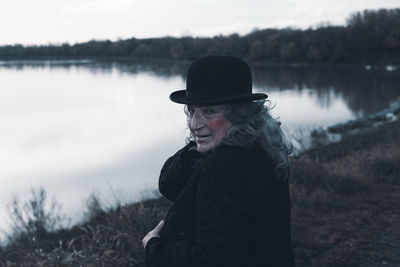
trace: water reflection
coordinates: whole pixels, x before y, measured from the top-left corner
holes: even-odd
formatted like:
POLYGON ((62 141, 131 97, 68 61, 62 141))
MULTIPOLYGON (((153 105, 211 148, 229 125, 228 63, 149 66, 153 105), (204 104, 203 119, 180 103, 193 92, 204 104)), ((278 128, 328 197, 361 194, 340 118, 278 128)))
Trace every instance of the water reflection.
POLYGON ((164 60, 145 60, 141 59, 129 60, 126 59, 110 60, 78 59, 74 60, 67 59, 69 60, 20 60, 0 61, 0 68, 15 69, 15 70, 34 69, 59 69, 61 68, 66 70, 75 69, 85 69, 94 74, 105 74, 117 71, 120 73, 136 74, 141 73, 151 73, 157 76, 162 77, 179 76, 185 79, 187 69, 190 63, 186 62, 175 62, 164 60))
MULTIPOLYGON (((318 105, 324 108, 329 108, 333 100, 337 98, 343 99, 355 116, 362 116, 382 110, 389 105, 392 101, 400 96, 400 71, 387 71, 387 68, 373 69, 361 66, 335 66, 281 65, 252 65, 254 85, 258 90, 266 93, 289 90, 294 93, 309 89, 318 99, 318 105)), ((41 68, 46 69, 62 68, 66 70, 73 68, 90 70, 91 73, 100 75, 116 71, 120 74, 126 74, 151 73, 158 77, 165 77, 178 76, 185 79, 189 62, 173 62, 165 60, 122 59, 116 60, 103 60, 77 59, 75 60, 34 60, 0 61, 0 68, 6 68, 18 70, 23 70, 27 68, 41 68)))
POLYGON ((376 112, 385 108, 395 99, 400 96, 400 72, 389 72, 385 70, 368 70, 363 67, 307 66, 255 66, 253 69, 255 86, 261 88, 265 88, 265 92, 281 91, 288 90, 295 91, 312 90, 317 97, 320 107, 329 108, 333 100, 337 98, 342 98, 355 116, 361 116, 376 112))

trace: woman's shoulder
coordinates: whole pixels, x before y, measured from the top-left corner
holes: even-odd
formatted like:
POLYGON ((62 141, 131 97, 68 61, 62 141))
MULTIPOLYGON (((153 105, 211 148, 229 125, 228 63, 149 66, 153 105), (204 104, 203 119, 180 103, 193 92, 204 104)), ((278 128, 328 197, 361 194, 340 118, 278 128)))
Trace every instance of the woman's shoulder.
POLYGON ((213 156, 213 161, 220 163, 224 163, 222 162, 228 163, 231 167, 238 166, 242 167, 243 165, 247 166, 258 167, 265 167, 272 164, 272 162, 265 151, 263 150, 261 146, 255 144, 255 145, 247 147, 233 146, 222 144, 215 149, 214 153, 210 154, 213 156), (231 163, 237 163, 234 165, 231 163))
POLYGON ((262 148, 257 146, 250 147, 228 146, 230 145, 221 144, 205 159, 199 167, 199 171, 204 174, 212 174, 224 177, 226 176, 233 177, 242 177, 247 179, 250 177, 258 178, 273 175, 273 170, 272 163, 262 148))

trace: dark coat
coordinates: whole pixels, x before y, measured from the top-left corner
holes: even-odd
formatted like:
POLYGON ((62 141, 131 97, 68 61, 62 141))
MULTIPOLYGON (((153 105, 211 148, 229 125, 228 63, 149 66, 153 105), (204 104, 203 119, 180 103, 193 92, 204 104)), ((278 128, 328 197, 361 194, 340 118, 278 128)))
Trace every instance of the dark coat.
POLYGON ((149 267, 221 267, 225 266, 234 267, 251 267, 255 266, 274 267, 294 267, 290 230, 290 206, 288 181, 281 181, 275 177, 272 164, 262 149, 256 146, 249 148, 244 148, 222 145, 203 156, 189 148, 195 144, 190 143, 166 161, 161 171, 159 184, 160 192, 166 197, 174 201, 165 219, 165 224, 160 236, 150 239, 146 247, 146 259, 149 267))

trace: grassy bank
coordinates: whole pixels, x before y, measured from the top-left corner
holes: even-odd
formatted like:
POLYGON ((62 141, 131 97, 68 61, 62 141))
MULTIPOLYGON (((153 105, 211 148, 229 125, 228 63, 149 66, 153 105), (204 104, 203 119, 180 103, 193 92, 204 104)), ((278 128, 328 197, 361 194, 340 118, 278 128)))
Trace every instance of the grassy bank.
MULTIPOLYGON (((292 161, 291 193, 292 197, 292 230, 297 266, 368 266, 363 263, 376 260, 371 256, 371 247, 365 244, 366 240, 379 235, 382 239, 381 230, 386 227, 393 228, 392 237, 399 234, 400 230, 393 227, 393 216, 400 213, 398 206, 400 196, 400 122, 392 122, 372 132, 346 139, 339 143, 317 148, 292 161)), ((154 199, 119 207, 104 211, 94 208, 87 223, 68 229, 51 232, 45 230, 20 232, 11 238, 11 243, 0 248, 0 264, 4 266, 62 266, 66 265, 101 266, 144 266, 144 253, 141 243, 142 237, 157 224, 167 211, 170 204, 166 199, 154 199)), ((386 255, 385 261, 389 266, 397 260, 394 253, 386 255)), ((396 248, 396 244, 389 244, 380 248, 386 251, 396 248)), ((379 256, 380 251, 375 251, 375 256, 379 256)))

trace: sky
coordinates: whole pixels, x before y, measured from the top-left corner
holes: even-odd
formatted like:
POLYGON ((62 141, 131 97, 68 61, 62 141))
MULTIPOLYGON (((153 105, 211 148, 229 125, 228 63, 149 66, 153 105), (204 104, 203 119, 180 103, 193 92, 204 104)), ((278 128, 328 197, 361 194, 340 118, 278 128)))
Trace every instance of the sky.
POLYGON ((246 34, 255 29, 292 27, 302 29, 328 23, 332 25, 344 25, 347 19, 351 13, 368 9, 391 8, 400 8, 400 0, 227 0, 78 0, 0 0, 0 45, 10 44, 54 44, 84 42, 95 39, 112 41, 134 37, 139 38, 173 36, 177 37, 186 36, 213 36, 221 34, 227 35, 233 33, 246 34))

